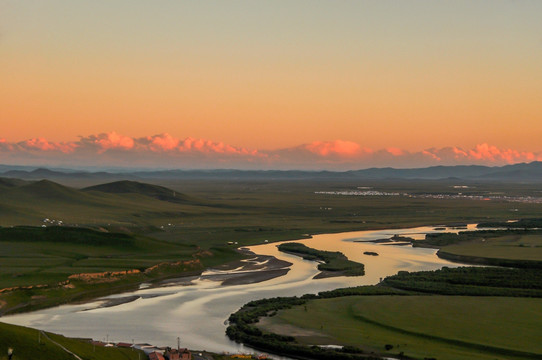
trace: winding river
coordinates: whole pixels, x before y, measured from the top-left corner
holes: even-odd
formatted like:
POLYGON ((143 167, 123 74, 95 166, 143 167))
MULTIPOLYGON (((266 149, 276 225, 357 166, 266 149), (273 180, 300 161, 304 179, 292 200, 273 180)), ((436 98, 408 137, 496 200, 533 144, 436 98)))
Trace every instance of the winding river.
MULTIPOLYGON (((417 248, 364 241, 387 238, 396 234, 421 239, 428 233, 438 231, 429 226, 419 228, 353 232, 316 235, 309 239, 298 240, 306 245, 317 249, 343 252, 348 258, 365 264, 366 275, 359 277, 336 277, 320 279, 312 279, 318 272, 315 262, 305 261, 296 256, 279 252, 276 247, 277 242, 249 247, 256 254, 269 255, 292 263, 291 270, 285 275, 257 283, 223 286, 220 281, 209 280, 207 276, 173 280, 160 287, 149 287, 145 283, 136 291, 111 296, 88 303, 65 305, 29 313, 1 317, 2 322, 28 326, 73 337, 91 338, 99 340, 145 343, 161 346, 175 346, 179 336, 183 347, 218 352, 250 352, 251 350, 229 340, 225 335, 225 322, 229 315, 248 301, 269 297, 299 295, 351 286, 376 284, 384 277, 395 274, 401 270, 414 271, 439 269, 444 266, 454 267, 459 265, 437 257, 434 249, 417 248), (119 300, 116 305, 103 307, 104 301, 119 300), (366 251, 377 252, 378 256, 364 255, 366 251), (122 301, 122 299, 137 299, 133 301, 122 301)), ((210 270, 202 275, 211 275, 218 272, 210 270)), ((469 229, 473 229, 475 225, 469 225, 469 229)))

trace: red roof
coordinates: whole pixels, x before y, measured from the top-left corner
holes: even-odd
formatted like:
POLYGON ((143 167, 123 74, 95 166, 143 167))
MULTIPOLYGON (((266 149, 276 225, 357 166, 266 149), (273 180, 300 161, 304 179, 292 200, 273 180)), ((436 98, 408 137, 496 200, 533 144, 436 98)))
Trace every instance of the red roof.
POLYGON ((151 352, 149 355, 149 360, 165 360, 164 356, 161 353, 157 352, 151 352))

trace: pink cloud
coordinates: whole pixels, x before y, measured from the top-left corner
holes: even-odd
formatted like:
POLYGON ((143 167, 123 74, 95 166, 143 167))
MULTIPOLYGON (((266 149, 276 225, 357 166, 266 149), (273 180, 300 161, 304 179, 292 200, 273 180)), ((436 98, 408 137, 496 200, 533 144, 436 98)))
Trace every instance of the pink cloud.
POLYGON ((149 142, 149 146, 150 150, 155 151, 169 151, 175 149, 179 144, 179 140, 166 133, 163 134, 146 137, 149 142))
POLYGON ((501 149, 495 146, 485 143, 481 144, 477 144, 474 148, 466 150, 457 147, 438 149, 431 149, 423 151, 428 155, 433 156, 440 161, 441 160, 447 162, 464 162, 490 164, 511 164, 521 162, 525 162, 538 160, 542 160, 542 153, 538 153, 514 150, 515 149, 501 149))
POLYGON ((60 143, 50 142, 43 138, 33 138, 35 139, 30 139, 17 143, 16 145, 21 148, 31 151, 59 151, 65 153, 70 153, 76 148, 76 144, 72 142, 68 143, 60 143))
POLYGON ((305 145, 305 148, 311 152, 325 157, 330 155, 347 156, 353 156, 359 154, 362 150, 359 144, 350 141, 336 140, 334 141, 326 141, 328 142, 316 141, 305 145))
POLYGON ((463 151, 463 150, 456 147, 453 147, 452 150, 454 152, 456 160, 457 159, 459 159, 463 157, 467 157, 468 156, 467 152, 463 151))
POLYGON ((93 142, 104 150, 120 148, 121 149, 132 149, 134 146, 134 139, 126 136, 120 135, 115 132, 108 133, 104 133, 96 136, 93 142))
POLYGON ((196 139, 189 137, 183 140, 176 140, 178 144, 176 149, 180 152, 196 152, 210 154, 217 153, 215 154, 246 155, 258 155, 258 150, 248 150, 244 148, 240 148, 229 145, 222 142, 214 142, 210 140, 196 139))
POLYGON ((51 143, 49 143, 46 139, 42 138, 36 138, 32 139, 29 139, 20 144, 30 149, 43 150, 51 150, 55 149, 55 146, 51 143))
POLYGON ((422 154, 429 157, 438 162, 440 162, 442 159, 438 156, 435 154, 427 150, 424 150, 423 149, 422 154))
POLYGON ((464 149, 457 147, 431 148, 415 152, 411 152, 394 146, 379 150, 369 149, 357 143, 343 140, 327 141, 316 141, 298 146, 275 150, 248 149, 206 139, 197 139, 190 137, 180 139, 166 133, 138 138, 129 137, 113 132, 80 137, 77 141, 57 143, 43 138, 36 138, 14 143, 0 139, 0 154, 2 162, 16 164, 32 164, 113 166, 187 168, 226 168, 331 169, 340 170, 390 166, 397 167, 421 167, 435 165, 477 164, 484 165, 499 165, 542 160, 542 152, 534 152, 505 149, 484 143, 477 145, 470 149, 464 149))
POLYGON ((516 150, 510 149, 500 149, 494 146, 491 146, 486 143, 478 145, 473 149, 468 152, 470 156, 476 159, 484 159, 496 161, 504 161, 511 164, 520 161, 529 161, 538 160, 542 159, 541 155, 536 154, 531 152, 521 152, 516 150))

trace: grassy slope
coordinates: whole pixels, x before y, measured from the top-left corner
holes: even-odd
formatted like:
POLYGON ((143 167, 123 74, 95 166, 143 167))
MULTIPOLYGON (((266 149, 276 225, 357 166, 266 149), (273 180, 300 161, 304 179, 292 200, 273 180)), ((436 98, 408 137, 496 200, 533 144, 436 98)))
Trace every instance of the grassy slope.
POLYGON ((201 214, 202 210, 200 206, 189 204, 180 205, 158 199, 144 194, 124 193, 110 193, 94 191, 86 192, 66 187, 45 180, 14 188, 0 189, 1 198, 0 205, 1 225, 41 225, 44 218, 60 220, 67 224, 86 226, 106 226, 110 223, 114 226, 126 226, 130 227, 162 224, 182 214, 201 214), (10 213, 13 209, 17 210, 16 214, 10 213))
MULTIPOLYGON (((13 359, 58 360, 72 360, 75 358, 41 335, 41 341, 38 345, 38 330, 8 324, 0 323, 0 360, 7 359, 7 349, 11 347, 13 350, 13 359)), ((90 344, 85 342, 66 338, 62 336, 47 333, 49 337, 86 360, 104 360, 139 359, 138 352, 130 349, 125 349, 94 347, 90 344)), ((141 352, 141 358, 145 358, 141 352)))
POLYGON ((275 331, 286 324, 310 331, 307 336, 298 338, 306 343, 340 344, 362 346, 369 350, 382 351, 387 343, 395 346, 390 352, 396 354, 402 351, 407 355, 421 358, 430 356, 440 359, 499 359, 524 358, 520 356, 500 355, 496 352, 479 350, 477 345, 484 345, 526 352, 542 354, 542 347, 538 340, 542 334, 542 329, 539 325, 542 321, 542 299, 518 298, 419 296, 359 296, 310 301, 306 308, 302 306, 279 312, 278 316, 266 320, 267 327, 275 331), (461 346, 452 342, 456 340, 475 345, 461 346), (437 339, 429 337, 441 337, 437 339))

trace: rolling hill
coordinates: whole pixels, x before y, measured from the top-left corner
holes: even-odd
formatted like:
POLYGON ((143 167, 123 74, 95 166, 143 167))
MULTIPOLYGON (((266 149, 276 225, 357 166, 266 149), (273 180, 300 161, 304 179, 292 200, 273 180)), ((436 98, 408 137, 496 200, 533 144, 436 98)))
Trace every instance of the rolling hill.
POLYGON ((20 186, 26 184, 27 184, 27 182, 23 180, 11 178, 0 178, 0 189, 3 188, 8 188, 20 186))
POLYGON ((193 201, 194 199, 186 195, 161 186, 138 182, 134 181, 124 180, 88 187, 81 190, 85 192, 98 192, 116 194, 138 194, 164 201, 176 203, 180 203, 193 201))
POLYGON ((43 180, 31 182, 13 179, 6 179, 0 183, 0 226, 21 225, 41 225, 45 219, 52 219, 76 226, 102 226, 106 224, 121 226, 159 226, 185 214, 205 212, 210 206, 189 196, 164 187, 132 181, 120 181, 98 185, 83 189, 78 189, 62 185, 49 180, 43 180))

